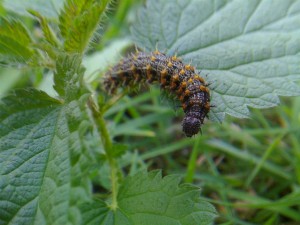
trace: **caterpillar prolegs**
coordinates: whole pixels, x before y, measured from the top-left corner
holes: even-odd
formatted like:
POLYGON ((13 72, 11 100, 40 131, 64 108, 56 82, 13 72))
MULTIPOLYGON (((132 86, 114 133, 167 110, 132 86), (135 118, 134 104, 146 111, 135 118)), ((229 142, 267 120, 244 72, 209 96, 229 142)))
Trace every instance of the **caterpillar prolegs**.
POLYGON ((170 57, 158 51, 150 53, 138 52, 127 57, 122 60, 109 71, 105 74, 104 81, 104 88, 113 95, 118 87, 124 87, 133 86, 142 82, 146 82, 150 83, 155 82, 160 84, 161 88, 175 95, 181 103, 185 116, 182 123, 182 128, 187 137, 191 137, 198 133, 210 109, 210 92, 204 79, 200 75, 195 72, 195 68, 189 64, 184 64, 180 59, 175 56, 170 57))

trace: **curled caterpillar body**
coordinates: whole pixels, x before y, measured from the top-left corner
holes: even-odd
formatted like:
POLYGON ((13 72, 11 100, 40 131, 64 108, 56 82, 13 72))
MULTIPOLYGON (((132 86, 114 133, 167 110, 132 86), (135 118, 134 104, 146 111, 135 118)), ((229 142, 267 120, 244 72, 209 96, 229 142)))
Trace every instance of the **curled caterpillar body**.
POLYGON ((132 55, 122 60, 109 71, 106 74, 104 78, 104 86, 105 90, 114 95, 118 87, 122 87, 133 86, 142 82, 146 82, 150 83, 154 82, 158 82, 162 88, 175 95, 179 100, 185 113, 185 116, 182 123, 183 131, 189 138, 198 133, 210 109, 210 95, 209 90, 205 81, 200 75, 195 72, 195 68, 189 64, 185 64, 175 56, 169 57, 162 53, 156 51, 149 54, 141 52, 132 55))

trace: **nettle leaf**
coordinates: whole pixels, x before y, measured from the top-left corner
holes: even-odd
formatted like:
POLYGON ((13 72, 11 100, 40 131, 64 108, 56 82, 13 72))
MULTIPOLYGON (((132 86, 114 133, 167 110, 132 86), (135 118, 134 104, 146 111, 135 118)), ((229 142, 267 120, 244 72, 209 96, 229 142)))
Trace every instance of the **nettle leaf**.
POLYGON ((28 62, 31 58, 35 52, 31 48, 32 41, 27 31, 21 22, 16 20, 10 19, 10 20, 0 17, 0 59, 9 60, 12 62, 18 62, 23 63, 28 62))
POLYGON ((80 207, 83 220, 82 219, 84 225, 106 225, 115 224, 117 223, 113 223, 113 213, 109 208, 106 203, 99 199, 95 199, 93 202, 89 203, 82 204, 80 207))
POLYGON ((82 103, 83 99, 64 104, 42 92, 34 89, 20 90, 1 100, 0 108, 0 224, 36 224, 40 225, 47 224, 77 224, 81 222, 80 212, 77 207, 78 203, 90 199, 90 185, 87 174, 93 163, 93 157, 88 149, 90 145, 85 140, 90 140, 92 136, 91 125, 82 103))
POLYGON ((95 0, 66 0, 63 10, 60 14, 59 18, 60 22, 59 26, 60 28, 61 34, 65 40, 64 46, 66 51, 71 52, 83 52, 87 45, 90 39, 97 27, 99 23, 100 19, 106 8, 110 0, 105 0, 101 1, 95 0))
POLYGON ((84 224, 102 224, 108 225, 112 224, 133 225, 192 225, 207 225, 212 223, 217 214, 213 206, 207 202, 199 200, 200 193, 199 188, 186 184, 179 185, 180 177, 176 175, 170 175, 162 178, 160 171, 153 171, 148 173, 139 173, 131 177, 127 177, 123 182, 120 188, 118 196, 118 209, 115 211, 108 210, 106 204, 98 200, 90 204, 86 204, 81 206, 83 216, 84 224))
POLYGON ((170 54, 177 54, 187 63, 192 62, 211 85, 212 103, 215 107, 211 109, 210 118, 220 121, 224 119, 225 113, 241 118, 250 116, 247 106, 258 108, 264 108, 276 106, 279 102, 278 95, 287 96, 295 96, 300 94, 300 88, 293 82, 300 79, 300 1, 256 0, 234 0, 230 1, 206 0, 181 0, 177 1, 167 0, 159 0, 155 1, 147 1, 147 6, 140 11, 138 20, 132 28, 132 36, 139 47, 151 52, 157 48, 170 54))
POLYGON ((9 10, 13 11, 14 13, 18 13, 22 15, 28 16, 30 14, 26 11, 29 9, 33 10, 38 12, 45 17, 50 18, 56 18, 60 9, 63 6, 64 0, 51 0, 47 1, 43 0, 25 0, 27 1, 21 0, 3 0, 3 4, 6 9, 9 10))
POLYGON ((55 82, 54 88, 57 92, 61 96, 65 98, 65 100, 70 101, 75 99, 79 97, 81 94, 80 92, 82 87, 81 87, 83 76, 84 69, 81 66, 81 62, 82 60, 81 55, 77 54, 61 54, 57 56, 55 73, 54 74, 54 84, 55 82))
POLYGON ((40 25, 43 32, 44 37, 46 42, 51 46, 56 47, 58 47, 59 43, 58 45, 59 42, 56 37, 54 32, 52 30, 48 23, 47 19, 43 16, 37 11, 35 11, 31 9, 29 9, 28 12, 39 20, 40 25))

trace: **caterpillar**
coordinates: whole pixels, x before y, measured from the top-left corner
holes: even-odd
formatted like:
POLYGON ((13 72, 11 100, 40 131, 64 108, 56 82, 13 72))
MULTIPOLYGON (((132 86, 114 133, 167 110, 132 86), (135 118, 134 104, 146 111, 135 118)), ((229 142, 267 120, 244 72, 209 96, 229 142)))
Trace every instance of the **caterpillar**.
POLYGON ((145 82, 151 83, 155 82, 160 84, 161 88, 174 95, 181 103, 181 105, 185 114, 182 124, 182 129, 187 137, 191 137, 201 131, 201 127, 210 109, 210 93, 208 87, 208 85, 202 77, 195 72, 195 68, 189 64, 184 64, 178 57, 174 56, 169 57, 165 54, 158 51, 155 51, 151 53, 138 52, 130 55, 122 60, 105 74, 103 83, 106 91, 111 94, 115 94, 117 88, 122 87, 124 88, 133 86, 145 82))

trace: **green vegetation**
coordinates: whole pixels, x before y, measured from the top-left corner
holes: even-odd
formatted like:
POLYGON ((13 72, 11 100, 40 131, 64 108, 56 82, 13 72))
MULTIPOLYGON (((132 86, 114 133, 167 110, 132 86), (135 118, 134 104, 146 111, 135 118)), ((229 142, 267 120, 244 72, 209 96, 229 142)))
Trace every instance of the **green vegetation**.
POLYGON ((281 105, 271 109, 258 110, 275 106, 280 102, 278 96, 295 96, 300 94, 300 87, 293 82, 300 80, 300 1, 251 0, 239 1, 183 0, 179 1, 163 0, 148 1, 144 7, 142 1, 125 0, 115 2, 91 0, 52 0, 46 4, 41 0, 2 0, 1 4, 0 37, 0 224, 76 224, 165 225, 218 224, 247 225, 300 224, 300 98, 281 98, 281 105), (157 87, 111 97, 101 87, 101 77, 108 68, 120 59, 121 55, 134 49, 134 45, 146 51, 160 50, 169 55, 177 54, 185 62, 192 62, 211 85, 213 107, 209 119, 202 128, 202 134, 191 138, 184 137, 181 130, 182 109, 177 109, 176 104, 165 98, 157 87))

